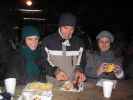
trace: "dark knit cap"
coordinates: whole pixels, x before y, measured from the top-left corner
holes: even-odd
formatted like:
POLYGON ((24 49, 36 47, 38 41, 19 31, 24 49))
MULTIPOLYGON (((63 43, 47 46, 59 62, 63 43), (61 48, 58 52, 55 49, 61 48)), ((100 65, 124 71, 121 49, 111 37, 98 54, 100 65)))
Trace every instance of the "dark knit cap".
POLYGON ((28 26, 24 26, 22 29, 22 33, 21 31, 22 38, 24 38, 28 36, 40 36, 40 34, 37 28, 33 26, 29 25, 26 25, 28 26))
POLYGON ((112 44, 114 41, 114 37, 111 32, 107 31, 108 30, 104 30, 100 32, 96 37, 96 39, 101 39, 99 38, 105 37, 109 38, 112 44))
POLYGON ((68 13, 64 13, 60 16, 59 21, 59 26, 76 26, 76 16, 72 15, 74 14, 68 13))

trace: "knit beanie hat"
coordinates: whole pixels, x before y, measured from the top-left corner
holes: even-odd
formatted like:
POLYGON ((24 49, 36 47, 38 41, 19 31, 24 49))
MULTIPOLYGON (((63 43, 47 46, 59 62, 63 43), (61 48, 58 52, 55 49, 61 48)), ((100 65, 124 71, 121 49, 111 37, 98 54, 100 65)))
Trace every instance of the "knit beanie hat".
POLYGON ((40 34, 37 28, 33 26, 27 25, 28 26, 24 26, 22 29, 22 33, 21 31, 22 38, 24 38, 28 36, 40 36, 40 34))
POLYGON ((111 32, 104 30, 105 31, 101 31, 96 37, 97 40, 103 37, 106 37, 110 39, 111 43, 115 42, 114 41, 114 37, 111 32))
POLYGON ((72 15, 74 14, 68 13, 64 13, 60 16, 59 21, 59 26, 76 26, 76 16, 72 15))

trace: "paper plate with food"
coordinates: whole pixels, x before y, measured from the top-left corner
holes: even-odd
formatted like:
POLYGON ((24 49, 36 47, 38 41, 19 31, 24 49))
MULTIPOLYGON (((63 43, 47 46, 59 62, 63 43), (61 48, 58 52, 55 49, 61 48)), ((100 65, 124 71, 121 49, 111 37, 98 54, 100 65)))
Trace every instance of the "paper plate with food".
MULTIPOLYGON (((65 91, 78 92, 82 91, 81 90, 81 84, 80 84, 77 86, 75 86, 71 81, 68 81, 64 82, 65 83, 61 86, 60 90, 65 91)), ((83 86, 83 85, 82 84, 82 86, 83 86)))
POLYGON ((28 83, 24 89, 23 91, 51 91, 53 87, 53 84, 52 83, 48 83, 36 82, 30 82, 32 83, 28 83))
POLYGON ((52 100, 52 96, 53 96, 52 92, 53 84, 49 83, 35 82, 30 82, 32 83, 28 83, 23 90, 19 100, 52 100))

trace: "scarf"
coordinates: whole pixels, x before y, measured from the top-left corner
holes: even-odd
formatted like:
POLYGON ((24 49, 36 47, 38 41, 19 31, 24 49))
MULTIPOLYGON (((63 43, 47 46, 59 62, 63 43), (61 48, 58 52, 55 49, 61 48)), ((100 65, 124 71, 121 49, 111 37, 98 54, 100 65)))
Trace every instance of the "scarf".
POLYGON ((25 64, 27 75, 28 73, 28 78, 31 79, 35 77, 38 77, 40 74, 41 70, 37 64, 36 63, 37 59, 38 60, 40 56, 40 51, 38 49, 34 51, 33 51, 29 48, 26 46, 22 46, 21 48, 21 52, 25 59, 26 64, 25 64))

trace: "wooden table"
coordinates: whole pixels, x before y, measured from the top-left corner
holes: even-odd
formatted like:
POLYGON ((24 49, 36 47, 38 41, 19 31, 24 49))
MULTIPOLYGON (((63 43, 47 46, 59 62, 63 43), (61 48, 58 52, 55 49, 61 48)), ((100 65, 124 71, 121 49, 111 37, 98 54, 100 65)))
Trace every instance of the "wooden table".
MULTIPOLYGON (((73 92, 67 92, 61 91, 57 89, 54 89, 53 92, 53 100, 133 100, 133 80, 126 80, 122 81, 118 81, 118 83, 116 89, 113 89, 111 98, 109 99, 104 98, 103 96, 103 92, 101 87, 96 87, 95 84, 89 83, 87 84, 89 84, 87 88, 82 92, 77 93, 73 92)), ((16 91, 20 91, 20 87, 19 90, 16 91)))

